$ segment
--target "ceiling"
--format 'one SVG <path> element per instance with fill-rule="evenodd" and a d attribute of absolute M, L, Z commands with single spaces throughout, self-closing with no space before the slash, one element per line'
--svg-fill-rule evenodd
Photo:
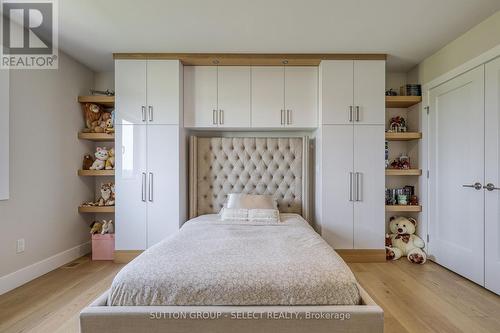
<path fill-rule="evenodd" d="M 294 53 L 388 53 L 388 70 L 405 72 L 439 49 L 500 9 L 500 0 L 239 0 L 61 0 L 59 4 L 59 46 L 61 50 L 75 58 L 95 71 L 109 71 L 113 69 L 112 52 L 175 52 Z"/>

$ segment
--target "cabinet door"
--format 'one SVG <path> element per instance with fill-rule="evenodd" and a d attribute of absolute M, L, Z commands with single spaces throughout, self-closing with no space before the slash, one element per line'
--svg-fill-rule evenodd
<path fill-rule="evenodd" d="M 385 141 L 384 137 L 385 127 L 380 125 L 373 126 L 354 126 L 354 163 L 356 195 L 357 200 L 354 204 L 354 248 L 359 249 L 380 249 L 384 248 L 385 227 L 385 159 L 383 154 Z"/>
<path fill-rule="evenodd" d="M 251 105 L 250 100 L 251 89 L 250 66 L 222 66 L 218 68 L 218 98 L 219 120 L 219 126 L 226 127 L 250 127 L 250 109 Z"/>
<path fill-rule="evenodd" d="M 217 126 L 218 121 L 217 114 L 217 66 L 184 66 L 184 125 L 187 127 L 210 127 Z"/>
<path fill-rule="evenodd" d="M 252 75 L 251 106 L 252 127 L 262 128 L 277 127 L 284 127 L 284 67 L 268 67 L 252 67 L 251 71 Z"/>
<path fill-rule="evenodd" d="M 304 128 L 310 127 L 311 128 L 317 127 L 318 81 L 318 71 L 317 67 L 309 66 L 307 67 L 285 67 L 285 107 L 287 114 L 286 123 L 287 127 Z"/>
<path fill-rule="evenodd" d="M 146 159 L 146 154 L 147 126 L 143 125 L 117 125 L 115 131 L 116 162 L 115 169 L 116 205 L 115 219 L 116 217 L 116 250 L 142 250 L 146 248 L 147 244 L 146 224 L 147 218 L 146 189 L 146 174 L 147 170 Z"/>
<path fill-rule="evenodd" d="M 179 60 L 148 60 L 147 65 L 147 94 L 148 116 L 148 122 L 151 124 L 179 124 L 180 110 L 180 82 L 180 72 L 181 66 Z"/>
<path fill-rule="evenodd" d="M 385 125 L 385 61 L 381 60 L 364 60 L 362 61 L 354 61 L 354 96 L 355 116 L 354 114 L 355 123 L 364 124 L 370 124 Z"/>
<path fill-rule="evenodd" d="M 320 123 L 325 125 L 328 124 L 351 124 L 352 122 L 353 90 L 353 60 L 330 60 L 328 61 L 322 61 L 319 68 L 320 74 L 319 83 L 320 81 Z"/>
<path fill-rule="evenodd" d="M 149 247 L 155 244 L 178 231 L 180 219 L 179 214 L 179 186 L 180 182 L 179 167 L 179 128 L 175 125 L 159 125 L 157 126 L 148 126 L 147 143 L 147 165 L 148 163 L 147 186 L 148 216 L 147 225 L 147 246 Z"/>
<path fill-rule="evenodd" d="M 322 189 L 321 201 L 321 233 L 323 238 L 335 249 L 353 249 L 353 203 L 352 198 L 353 190 L 352 186 L 353 156 L 353 125 L 328 125 L 321 128 L 321 185 Z"/>
<path fill-rule="evenodd" d="M 492 183 L 496 188 L 500 188 L 500 59 L 496 59 L 486 64 L 485 91 L 485 140 L 486 144 L 485 149 L 486 156 L 485 171 L 485 184 Z M 485 190 L 485 287 L 494 292 L 500 295 L 500 190 Z"/>
<path fill-rule="evenodd" d="M 142 124 L 146 123 L 146 61 L 134 60 L 115 60 L 115 87 L 116 93 L 115 110 L 115 124 L 119 125 Z"/>

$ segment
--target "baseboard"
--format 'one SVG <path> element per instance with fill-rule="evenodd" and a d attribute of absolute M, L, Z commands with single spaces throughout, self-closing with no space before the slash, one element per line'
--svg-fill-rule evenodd
<path fill-rule="evenodd" d="M 22 285 L 32 280 L 64 265 L 69 262 L 81 257 L 91 252 L 90 242 L 87 242 L 59 253 L 23 268 L 9 274 L 0 277 L 0 295 L 1 295 Z"/>
<path fill-rule="evenodd" d="M 347 263 L 360 263 L 381 262 L 386 262 L 386 256 L 385 249 L 337 249 L 335 250 Z"/>
<path fill-rule="evenodd" d="M 143 252 L 143 250 L 115 250 L 114 253 L 114 262 L 116 263 L 125 264 L 129 262 Z"/>

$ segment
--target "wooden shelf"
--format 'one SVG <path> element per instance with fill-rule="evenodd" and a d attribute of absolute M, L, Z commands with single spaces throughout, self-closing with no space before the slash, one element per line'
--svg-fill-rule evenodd
<path fill-rule="evenodd" d="M 115 101 L 115 97 L 113 96 L 97 95 L 93 95 L 91 96 L 79 96 L 78 98 L 78 102 L 83 103 L 93 103 L 102 105 L 106 107 L 114 107 Z"/>
<path fill-rule="evenodd" d="M 420 169 L 386 169 L 385 173 L 387 177 L 388 176 L 419 176 L 422 174 L 422 170 Z"/>
<path fill-rule="evenodd" d="M 89 133 L 79 132 L 78 134 L 78 138 L 82 140 L 86 140 L 98 142 L 107 142 L 105 141 L 111 142 L 115 140 L 115 138 L 114 134 L 98 133 Z"/>
<path fill-rule="evenodd" d="M 419 103 L 423 100 L 421 96 L 386 96 L 386 108 L 407 108 L 414 105 Z"/>
<path fill-rule="evenodd" d="M 81 176 L 114 176 L 115 174 L 115 170 L 84 170 L 80 169 L 79 171 L 78 169 L 78 175 Z"/>
<path fill-rule="evenodd" d="M 414 205 L 385 205 L 386 209 L 384 209 L 388 212 L 421 212 L 422 210 L 422 208 L 419 204 L 418 206 Z"/>
<path fill-rule="evenodd" d="M 422 138 L 422 133 L 418 132 L 386 132 L 385 135 L 385 139 L 388 141 L 403 141 L 418 140 Z"/>
<path fill-rule="evenodd" d="M 78 208 L 78 212 L 81 213 L 114 213 L 115 211 L 115 207 L 113 206 L 79 206 Z"/>

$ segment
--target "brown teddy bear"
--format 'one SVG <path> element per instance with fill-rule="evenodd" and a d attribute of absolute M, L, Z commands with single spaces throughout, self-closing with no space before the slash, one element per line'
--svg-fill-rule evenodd
<path fill-rule="evenodd" d="M 101 118 L 103 112 L 103 108 L 100 105 L 92 103 L 83 103 L 82 106 L 83 113 L 84 115 L 85 127 L 82 131 L 88 133 L 95 132 L 95 128 L 99 126 L 99 121 Z"/>

